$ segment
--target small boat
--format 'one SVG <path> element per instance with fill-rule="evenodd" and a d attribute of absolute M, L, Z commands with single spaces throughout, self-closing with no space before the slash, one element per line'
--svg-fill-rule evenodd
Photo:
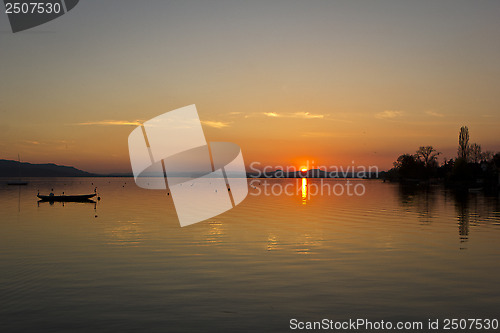
<path fill-rule="evenodd" d="M 84 195 L 55 195 L 52 193 L 48 195 L 43 195 L 37 194 L 37 197 L 43 201 L 60 202 L 78 202 L 87 201 L 97 195 L 96 193 L 92 194 Z"/>
<path fill-rule="evenodd" d="M 82 195 L 55 195 L 52 193 L 48 194 L 50 195 L 43 195 L 37 194 L 37 197 L 42 200 L 40 201 L 59 202 L 88 202 L 89 200 L 97 195 L 97 193 Z"/>

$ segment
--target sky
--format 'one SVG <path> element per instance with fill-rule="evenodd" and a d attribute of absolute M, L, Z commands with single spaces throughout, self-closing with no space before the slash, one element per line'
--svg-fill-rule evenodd
<path fill-rule="evenodd" d="M 131 172 L 126 138 L 138 124 L 168 111 L 195 103 L 208 141 L 229 141 L 240 145 L 247 167 L 254 161 L 263 165 L 300 167 L 308 162 L 323 166 L 374 165 L 387 170 L 401 153 L 414 153 L 420 146 L 432 145 L 447 158 L 456 157 L 459 127 L 469 126 L 471 142 L 481 143 L 483 150 L 500 151 L 499 129 L 500 121 L 500 1 L 298 1 L 290 0 L 246 1 L 82 0 L 72 11 L 53 21 L 25 32 L 12 33 L 3 9 L 0 16 L 0 159 L 16 159 L 19 153 L 23 162 L 68 164 L 93 173 Z"/>

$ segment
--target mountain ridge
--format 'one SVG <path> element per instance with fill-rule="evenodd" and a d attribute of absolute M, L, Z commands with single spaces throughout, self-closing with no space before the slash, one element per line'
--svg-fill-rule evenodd
<path fill-rule="evenodd" d="M 28 177 L 91 177 L 104 176 L 98 174 L 90 173 L 71 166 L 58 165 L 53 163 L 35 164 L 10 160 L 0 159 L 0 177 L 10 178 L 15 177 L 21 178 Z"/>

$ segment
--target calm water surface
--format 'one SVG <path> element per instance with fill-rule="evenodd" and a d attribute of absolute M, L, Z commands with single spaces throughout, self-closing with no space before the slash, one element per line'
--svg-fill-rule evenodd
<path fill-rule="evenodd" d="M 185 228 L 180 228 L 171 199 L 164 192 L 139 189 L 129 178 L 32 180 L 26 188 L 10 187 L 0 181 L 0 332 L 127 332 L 288 331 L 290 318 L 305 320 L 364 318 L 375 320 L 415 320 L 427 322 L 427 318 L 499 318 L 500 292 L 500 201 L 498 195 L 486 196 L 481 193 L 456 194 L 438 186 L 427 189 L 407 188 L 375 181 L 361 181 L 366 188 L 366 195 L 358 197 L 328 195 L 311 197 L 297 180 L 267 180 L 274 184 L 293 183 L 297 190 L 294 196 L 249 195 L 243 203 L 225 214 Z M 102 199 L 97 205 L 86 203 L 37 203 L 36 192 L 92 193 L 95 185 Z M 262 184 L 249 190 L 255 195 Z M 308 186 L 318 181 L 308 180 Z"/>

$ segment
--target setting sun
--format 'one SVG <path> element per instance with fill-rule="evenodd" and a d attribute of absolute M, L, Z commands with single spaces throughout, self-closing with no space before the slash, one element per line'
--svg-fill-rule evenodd
<path fill-rule="evenodd" d="M 302 168 L 300 169 L 303 173 L 304 172 L 308 171 L 307 168 Z"/>

